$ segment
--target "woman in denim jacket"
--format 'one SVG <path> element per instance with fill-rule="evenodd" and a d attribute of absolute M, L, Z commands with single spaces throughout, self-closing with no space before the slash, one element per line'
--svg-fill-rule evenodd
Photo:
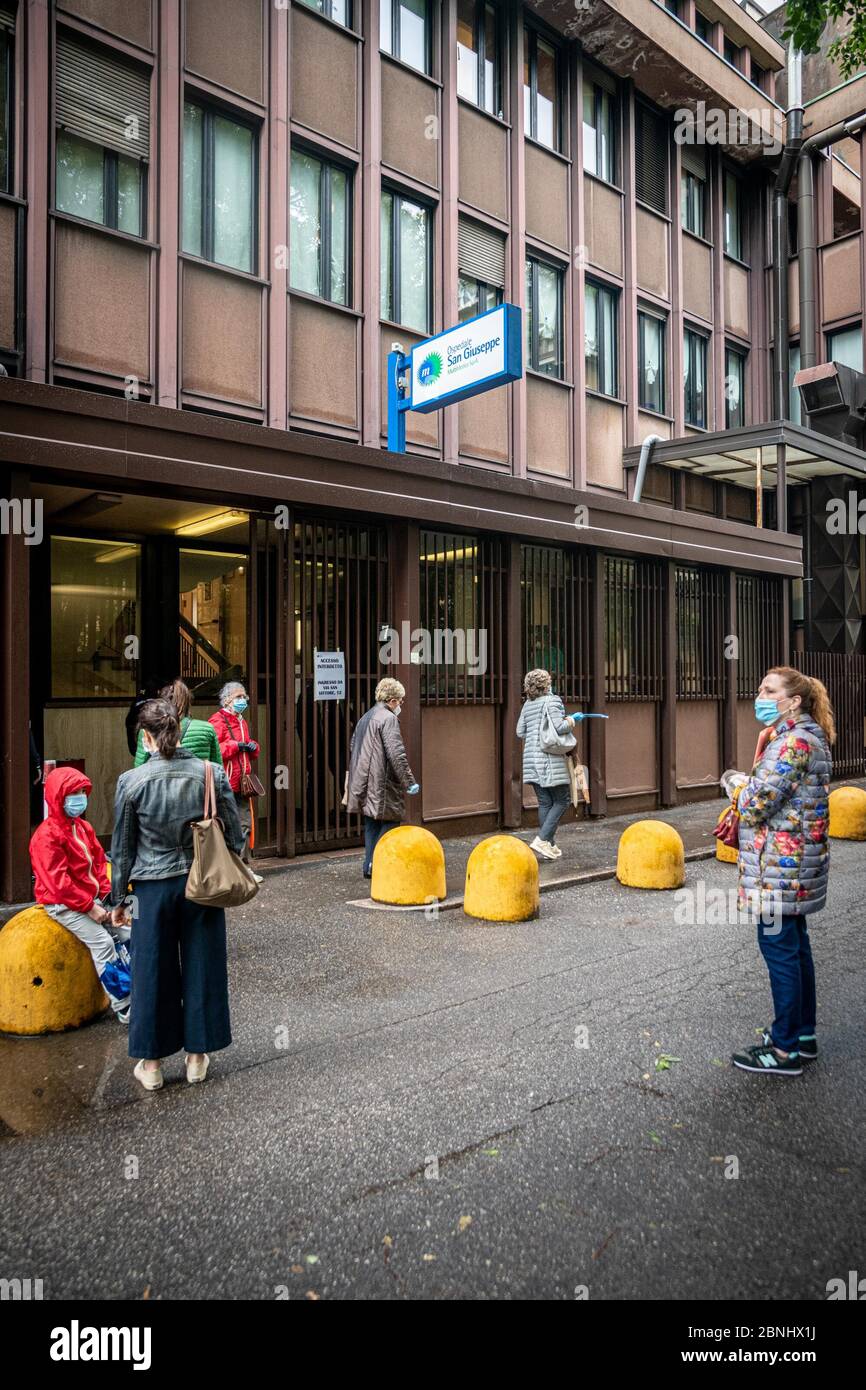
<path fill-rule="evenodd" d="M 725 774 L 725 784 L 739 811 L 739 901 L 757 917 L 758 942 L 769 971 L 775 1014 L 773 1025 L 764 1031 L 761 1043 L 731 1058 L 737 1068 L 767 1075 L 799 1075 L 804 1062 L 817 1059 L 815 977 L 807 925 L 807 916 L 825 906 L 829 867 L 828 802 L 831 767 L 830 747 L 835 740 L 835 725 L 827 690 L 820 681 L 784 665 L 769 670 L 763 679 L 755 705 L 756 718 L 767 726 L 759 738 L 751 776 L 738 773 Z"/>
<path fill-rule="evenodd" d="M 186 900 L 185 889 L 193 855 L 191 822 L 203 818 L 206 763 L 179 743 L 180 729 L 174 706 L 162 699 L 144 703 L 138 721 L 149 758 L 143 765 L 121 775 L 117 783 L 112 848 L 112 920 L 117 926 L 124 920 L 127 885 L 131 880 L 137 910 L 133 934 L 132 969 L 132 1002 L 129 1024 L 129 1056 L 140 1059 L 133 1072 L 147 1091 L 163 1086 L 161 1059 L 185 1048 L 187 1081 L 204 1081 L 211 1053 L 230 1045 L 225 911 Z M 229 846 L 239 853 L 244 843 L 236 803 L 223 768 L 213 767 L 218 812 Z"/>

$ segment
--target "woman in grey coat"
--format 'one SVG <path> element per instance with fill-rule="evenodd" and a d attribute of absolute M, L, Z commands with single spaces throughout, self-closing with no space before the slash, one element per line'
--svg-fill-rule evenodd
<path fill-rule="evenodd" d="M 347 789 L 347 808 L 350 813 L 361 813 L 364 818 L 365 840 L 364 877 L 371 878 L 373 853 L 379 838 L 401 822 L 404 812 L 404 794 L 415 795 L 421 790 L 409 765 L 399 727 L 399 718 L 405 693 L 404 685 L 392 678 L 384 678 L 377 686 L 375 693 L 376 704 L 362 716 L 354 732 L 351 745 Z"/>
<path fill-rule="evenodd" d="M 735 1067 L 765 1075 L 799 1075 L 805 1062 L 817 1059 L 815 975 L 807 926 L 808 915 L 825 907 L 829 866 L 828 803 L 831 762 L 830 747 L 835 740 L 835 725 L 827 690 L 820 681 L 784 665 L 767 671 L 755 702 L 756 719 L 766 726 L 759 738 L 752 774 L 728 773 L 723 780 L 739 811 L 739 900 L 757 919 L 758 944 L 768 967 L 775 1014 L 773 1025 L 764 1031 L 761 1043 L 733 1056 Z"/>
<path fill-rule="evenodd" d="M 540 743 L 540 730 L 545 707 L 549 705 L 550 716 L 557 733 L 564 734 L 573 732 L 573 716 L 566 716 L 561 698 L 552 692 L 552 679 L 549 672 L 540 667 L 528 672 L 524 680 L 525 702 L 521 710 L 516 731 L 518 737 L 523 740 L 523 780 L 532 786 L 538 800 L 539 816 L 539 833 L 529 846 L 542 858 L 550 860 L 561 858 L 562 851 L 555 843 L 556 830 L 570 800 L 570 780 L 565 756 L 546 753 Z"/>

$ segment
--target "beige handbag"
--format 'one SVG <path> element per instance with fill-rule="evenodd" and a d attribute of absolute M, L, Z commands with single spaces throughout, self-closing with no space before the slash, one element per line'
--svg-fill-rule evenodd
<path fill-rule="evenodd" d="M 220 908 L 239 906 L 251 900 L 258 891 L 259 885 L 252 871 L 226 843 L 222 823 L 216 816 L 217 807 L 213 764 L 208 761 L 205 765 L 205 791 L 203 820 L 192 823 L 193 843 L 193 862 L 190 869 L 185 891 L 186 898 L 202 905 Z"/>

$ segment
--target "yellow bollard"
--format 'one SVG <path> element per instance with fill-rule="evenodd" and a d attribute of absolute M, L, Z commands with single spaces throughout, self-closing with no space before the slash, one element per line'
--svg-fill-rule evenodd
<path fill-rule="evenodd" d="M 716 842 L 716 859 L 721 862 L 737 864 L 738 860 L 738 850 L 736 846 L 729 846 L 717 839 Z"/>
<path fill-rule="evenodd" d="M 383 835 L 375 847 L 372 864 L 371 897 L 375 901 L 393 905 L 421 905 L 446 897 L 446 884 L 444 852 L 440 841 L 429 831 L 419 826 L 397 826 Z"/>
<path fill-rule="evenodd" d="M 76 1028 L 96 1017 L 108 1007 L 108 999 L 101 985 L 88 950 L 72 933 L 57 923 L 38 905 L 16 913 L 0 931 L 0 1032 L 30 1035 L 58 1032 Z"/>
<path fill-rule="evenodd" d="M 466 868 L 464 907 L 466 915 L 488 922 L 511 921 L 518 922 L 537 917 L 540 904 L 538 862 L 526 843 L 515 836 L 498 835 L 483 840 L 471 852 Z"/>
<path fill-rule="evenodd" d="M 681 887 L 685 880 L 684 847 L 678 832 L 667 823 L 652 819 L 635 822 L 623 832 L 619 842 L 616 877 L 624 885 L 642 888 L 668 889 Z"/>
<path fill-rule="evenodd" d="M 831 838 L 855 840 L 861 841 L 866 840 L 866 790 L 851 786 L 843 786 L 835 789 L 829 794 L 829 834 Z"/>

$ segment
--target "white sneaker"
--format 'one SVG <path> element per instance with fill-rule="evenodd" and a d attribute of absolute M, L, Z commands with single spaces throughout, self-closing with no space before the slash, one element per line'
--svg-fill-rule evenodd
<path fill-rule="evenodd" d="M 548 847 L 552 852 L 554 858 L 558 859 L 562 857 L 562 850 L 557 846 L 549 842 L 546 842 Z"/>
<path fill-rule="evenodd" d="M 541 857 L 548 860 L 553 860 L 559 857 L 554 847 L 547 842 L 543 841 L 537 836 L 529 846 L 533 850 Z"/>
<path fill-rule="evenodd" d="M 209 1054 L 204 1054 L 203 1061 L 198 1063 L 191 1063 L 189 1055 L 185 1055 L 186 1070 L 187 1080 L 190 1084 L 198 1082 L 203 1082 L 206 1076 L 209 1064 Z"/>
<path fill-rule="evenodd" d="M 153 1091 L 160 1089 L 163 1085 L 163 1073 L 160 1065 L 155 1069 L 143 1069 L 143 1059 L 136 1064 L 134 1071 L 134 1075 L 146 1090 Z"/>
<path fill-rule="evenodd" d="M 260 885 L 264 880 L 263 876 L 258 874 L 253 871 L 253 876 L 255 880 Z"/>

